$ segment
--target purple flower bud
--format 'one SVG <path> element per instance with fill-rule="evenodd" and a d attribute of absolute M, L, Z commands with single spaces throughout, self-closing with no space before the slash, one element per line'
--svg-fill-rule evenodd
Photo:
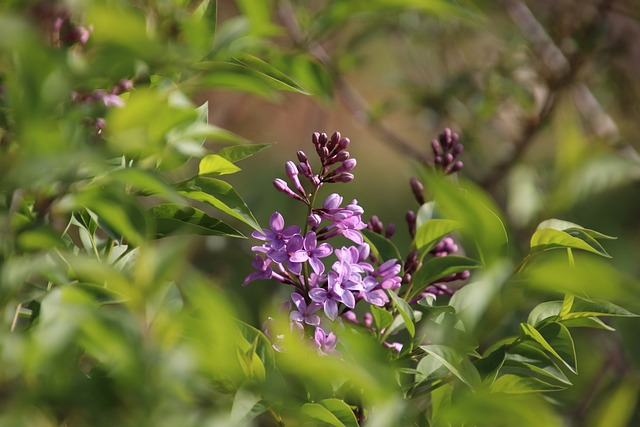
<path fill-rule="evenodd" d="M 285 165 L 285 170 L 287 175 L 290 179 L 294 179 L 294 177 L 297 177 L 299 172 L 295 164 L 291 161 L 287 161 Z"/>
<path fill-rule="evenodd" d="M 445 166 L 449 165 L 453 162 L 454 158 L 452 153 L 447 153 L 444 158 L 444 160 L 443 162 Z"/>
<path fill-rule="evenodd" d="M 411 282 L 412 276 L 411 274 L 407 273 L 405 273 L 402 278 L 402 284 L 407 284 Z"/>
<path fill-rule="evenodd" d="M 106 120 L 103 118 L 98 118 L 95 120 L 94 127 L 99 135 L 100 134 L 101 134 L 104 129 L 106 125 Z"/>
<path fill-rule="evenodd" d="M 320 224 L 322 220 L 319 214 L 310 214 L 307 218 L 307 222 L 310 228 L 313 230 L 317 229 L 317 228 Z"/>
<path fill-rule="evenodd" d="M 354 177 L 354 175 L 350 173 L 341 173 L 341 174 L 329 178 L 325 180 L 324 181 L 324 182 L 333 183 L 347 183 L 353 181 Z"/>
<path fill-rule="evenodd" d="M 350 139 L 348 138 L 341 138 L 336 148 L 336 152 L 337 151 L 343 152 L 341 151 L 344 150 L 350 145 Z"/>
<path fill-rule="evenodd" d="M 414 177 L 413 176 L 410 180 L 410 184 L 412 192 L 417 202 L 421 205 L 425 203 L 423 192 L 424 192 L 424 188 L 423 184 Z"/>
<path fill-rule="evenodd" d="M 371 313 L 369 312 L 365 312 L 363 318 L 363 323 L 366 327 L 370 328 L 373 324 L 373 317 Z"/>
<path fill-rule="evenodd" d="M 326 145 L 328 141 L 328 137 L 326 133 L 321 133 L 319 136 L 318 141 L 319 145 L 323 146 L 327 146 Z"/>
<path fill-rule="evenodd" d="M 413 239 L 415 237 L 416 229 L 416 223 L 417 217 L 414 211 L 408 211 L 405 215 L 405 219 L 407 222 L 410 235 Z"/>
<path fill-rule="evenodd" d="M 279 178 L 278 178 L 273 181 L 273 183 L 274 187 L 279 191 L 284 193 L 290 197 L 304 202 L 307 203 L 302 197 L 294 192 L 289 188 L 287 182 Z"/>
<path fill-rule="evenodd" d="M 332 152 L 338 145 L 341 139 L 341 133 L 336 131 L 331 137 L 327 145 L 329 152 Z"/>
<path fill-rule="evenodd" d="M 312 176 L 312 172 L 310 167 L 308 163 L 299 163 L 297 166 L 299 173 L 300 173 L 306 177 L 308 177 L 308 178 Z"/>
<path fill-rule="evenodd" d="M 434 158 L 434 163 L 437 165 L 441 165 L 443 164 L 443 160 L 442 156 L 438 155 L 437 154 Z"/>
<path fill-rule="evenodd" d="M 337 163 L 346 161 L 350 157 L 350 153 L 347 151 L 341 151 L 334 156 L 336 164 Z"/>
<path fill-rule="evenodd" d="M 451 174 L 456 172 L 462 169 L 464 165 L 462 161 L 456 161 L 449 169 L 448 173 Z"/>
<path fill-rule="evenodd" d="M 435 139 L 431 141 L 431 145 L 434 156 L 441 156 L 442 154 L 442 149 L 440 143 L 436 140 Z"/>
<path fill-rule="evenodd" d="M 456 144 L 455 144 L 451 152 L 455 156 L 453 157 L 457 156 L 463 152 L 464 148 L 463 144 L 458 143 Z"/>
<path fill-rule="evenodd" d="M 306 155 L 303 151 L 298 151 L 297 153 L 297 157 L 300 162 L 304 163 L 308 162 L 308 159 Z"/>
<path fill-rule="evenodd" d="M 388 239 L 392 237 L 394 235 L 395 231 L 395 223 L 394 225 L 393 223 L 388 225 L 385 231 L 385 237 Z"/>

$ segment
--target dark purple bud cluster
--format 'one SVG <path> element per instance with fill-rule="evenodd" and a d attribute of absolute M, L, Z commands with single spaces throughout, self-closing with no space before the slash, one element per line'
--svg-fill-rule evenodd
<path fill-rule="evenodd" d="M 376 215 L 373 215 L 367 224 L 367 229 L 375 233 L 382 235 L 388 239 L 392 237 L 395 233 L 396 229 L 395 224 L 391 223 L 385 229 L 384 225 Z"/>
<path fill-rule="evenodd" d="M 88 41 L 94 28 L 90 25 L 86 27 L 74 24 L 68 16 L 55 18 L 54 27 L 54 31 L 57 33 L 59 42 L 61 46 L 71 46 L 75 45 L 84 46 Z"/>
<path fill-rule="evenodd" d="M 431 145 L 434 156 L 434 163 L 435 167 L 442 170 L 447 174 L 455 173 L 463 168 L 463 163 L 456 158 L 462 153 L 464 146 L 458 142 L 460 136 L 456 133 L 454 133 L 447 127 L 443 132 L 439 134 L 438 139 L 432 140 Z"/>
<path fill-rule="evenodd" d="M 405 219 L 407 223 L 408 227 L 409 233 L 412 239 L 415 237 L 417 224 L 417 216 L 415 212 L 410 210 L 405 214 Z"/>
<path fill-rule="evenodd" d="M 462 281 L 467 280 L 470 276 L 470 271 L 466 270 L 456 273 L 440 278 L 436 281 L 430 284 L 421 295 L 421 298 L 427 295 L 431 295 L 435 296 L 442 295 L 452 295 L 455 291 L 447 287 L 446 283 L 457 281 Z M 450 236 L 446 236 L 429 252 L 435 257 L 441 257 L 448 256 L 454 253 L 458 252 L 459 248 L 454 239 Z"/>
<path fill-rule="evenodd" d="M 311 206 L 310 194 L 314 194 L 316 190 L 325 183 L 346 183 L 353 180 L 354 176 L 351 172 L 357 165 L 356 159 L 350 158 L 350 154 L 346 149 L 350 143 L 349 138 L 343 138 L 339 132 L 335 132 L 330 139 L 325 133 L 315 132 L 312 136 L 312 141 L 321 162 L 321 168 L 320 173 L 315 173 L 305 152 L 297 151 L 298 165 L 291 161 L 287 162 L 285 166 L 286 175 L 293 184 L 295 190 L 289 187 L 287 182 L 279 178 L 273 181 L 275 188 L 288 196 Z M 300 180 L 300 174 L 311 183 L 311 189 L 308 194 Z"/>

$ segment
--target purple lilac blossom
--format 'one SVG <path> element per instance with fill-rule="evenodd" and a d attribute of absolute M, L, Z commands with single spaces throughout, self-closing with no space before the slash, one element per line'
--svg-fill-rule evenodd
<path fill-rule="evenodd" d="M 319 354 L 323 355 L 334 352 L 336 348 L 337 340 L 336 335 L 331 331 L 328 335 L 321 327 L 316 327 L 314 335 L 314 340 Z"/>
<path fill-rule="evenodd" d="M 274 273 L 272 269 L 269 265 L 271 263 L 271 259 L 267 258 L 263 259 L 260 255 L 256 255 L 252 264 L 252 265 L 256 271 L 250 274 L 245 278 L 243 282 L 243 286 L 245 286 L 249 283 L 255 280 L 262 279 L 270 279 L 273 277 Z"/>
<path fill-rule="evenodd" d="M 290 256 L 290 261 L 300 263 L 308 261 L 313 270 L 316 274 L 322 274 L 325 268 L 323 263 L 319 260 L 328 256 L 333 252 L 333 248 L 327 243 L 317 244 L 316 232 L 310 231 L 305 238 L 303 244 L 303 248 L 297 251 Z"/>
<path fill-rule="evenodd" d="M 290 319 L 292 322 L 296 322 L 300 324 L 303 322 L 312 326 L 320 326 L 320 317 L 314 313 L 322 308 L 322 304 L 316 302 L 312 302 L 308 306 L 303 296 L 298 293 L 292 293 L 291 298 L 296 308 L 297 309 L 290 312 Z"/>
<path fill-rule="evenodd" d="M 295 235 L 301 233 L 301 229 L 297 226 L 291 226 L 284 228 L 285 224 L 284 219 L 278 211 L 274 212 L 270 218 L 270 229 L 263 229 L 262 232 L 256 231 L 252 232 L 252 237 L 266 242 L 265 244 L 268 249 L 279 250 L 283 248 L 288 240 Z"/>

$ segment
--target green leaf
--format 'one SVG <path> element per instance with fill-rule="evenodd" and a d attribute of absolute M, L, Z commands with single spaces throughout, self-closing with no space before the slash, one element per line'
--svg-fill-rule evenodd
<path fill-rule="evenodd" d="M 200 210 L 187 205 L 171 204 L 161 204 L 153 207 L 148 211 L 149 215 L 155 220 L 156 226 L 155 234 L 157 238 L 161 238 L 177 234 L 190 234 L 216 236 L 239 237 L 245 237 L 243 234 L 219 220 L 210 217 Z"/>
<path fill-rule="evenodd" d="M 562 301 L 551 301 L 547 302 L 543 302 L 532 309 L 528 317 L 527 323 L 534 326 L 537 326 L 547 319 L 552 318 L 555 320 L 559 315 L 562 308 Z"/>
<path fill-rule="evenodd" d="M 350 407 L 342 400 L 334 398 L 330 398 L 328 399 L 324 399 L 320 401 L 320 404 L 330 411 L 334 416 L 336 416 L 345 427 L 358 427 L 359 425 L 356 418 L 354 413 Z"/>
<path fill-rule="evenodd" d="M 232 146 L 223 148 L 216 153 L 216 154 L 225 159 L 233 163 L 251 156 L 264 149 L 275 144 L 244 144 L 242 145 Z"/>
<path fill-rule="evenodd" d="M 307 95 L 311 94 L 308 92 L 292 79 L 284 74 L 268 63 L 257 57 L 246 54 L 244 55 L 234 57 L 234 60 L 255 72 L 259 73 L 270 81 L 271 81 L 274 88 L 284 90 L 292 91 Z"/>
<path fill-rule="evenodd" d="M 190 182 L 181 189 L 180 193 L 190 198 L 210 205 L 238 219 L 257 230 L 261 231 L 261 228 L 245 203 L 231 185 L 223 181 L 211 178 L 199 177 Z"/>
<path fill-rule="evenodd" d="M 589 421 L 589 427 L 624 427 L 636 424 L 637 418 L 633 416 L 637 409 L 638 400 L 640 392 L 640 381 L 636 372 L 632 372 L 622 378 L 613 385 L 613 390 L 608 388 L 601 401 L 590 406 L 587 418 Z"/>
<path fill-rule="evenodd" d="M 569 331 L 565 325 L 557 322 L 554 322 L 543 326 L 539 330 L 540 333 L 561 358 L 563 362 L 567 365 L 572 372 L 577 373 L 577 361 L 573 339 Z"/>
<path fill-rule="evenodd" d="M 505 362 L 507 354 L 507 345 L 502 345 L 500 346 L 478 360 L 474 361 L 474 364 L 479 373 L 483 378 L 483 384 L 491 388 L 498 376 L 500 370 Z"/>
<path fill-rule="evenodd" d="M 76 196 L 74 202 L 78 204 L 86 207 L 96 214 L 98 218 L 98 223 L 106 232 L 110 231 L 101 224 L 102 221 L 107 224 L 110 229 L 119 234 L 118 239 L 120 235 L 137 247 L 144 241 L 144 236 L 146 236 L 148 227 L 146 215 L 132 197 L 117 192 L 111 189 L 87 188 L 86 190 Z"/>
<path fill-rule="evenodd" d="M 569 248 L 585 250 L 602 256 L 610 258 L 604 249 L 595 248 L 583 240 L 572 236 L 566 232 L 549 228 L 544 228 L 536 231 L 531 238 L 530 245 L 532 252 L 561 248 Z"/>
<path fill-rule="evenodd" d="M 344 423 L 335 415 L 328 409 L 322 405 L 318 403 L 305 403 L 301 409 L 301 413 L 306 416 L 315 420 L 320 421 L 328 425 L 335 427 L 346 427 Z"/>
<path fill-rule="evenodd" d="M 216 154 L 212 154 L 207 156 L 202 159 L 199 164 L 199 169 L 198 176 L 211 175 L 219 175 L 232 174 L 242 170 L 236 166 L 232 163 L 224 158 Z"/>
<path fill-rule="evenodd" d="M 425 262 L 420 269 L 413 276 L 414 288 L 408 299 L 411 299 L 420 293 L 432 283 L 444 277 L 467 270 L 478 268 L 482 265 L 479 262 L 465 257 L 451 256 L 443 257 L 436 257 Z"/>
<path fill-rule="evenodd" d="M 570 311 L 565 314 L 560 316 L 560 320 L 567 320 L 577 318 L 602 316 L 625 317 L 637 317 L 639 316 L 625 309 L 607 301 L 601 300 L 588 300 L 583 298 L 575 297 L 572 305 Z"/>
<path fill-rule="evenodd" d="M 585 327 L 597 329 L 602 329 L 610 331 L 614 331 L 616 329 L 604 323 L 603 321 L 596 317 L 582 317 L 580 318 L 575 318 L 564 320 L 558 321 L 568 328 L 577 327 Z"/>
<path fill-rule="evenodd" d="M 429 251 L 444 237 L 448 234 L 463 227 L 462 223 L 458 221 L 447 219 L 430 219 L 423 224 L 416 230 L 415 243 L 416 246 L 422 255 L 426 254 Z"/>
<path fill-rule="evenodd" d="M 544 350 L 566 365 L 572 372 L 576 373 L 575 356 L 575 350 L 573 350 L 573 356 L 571 356 L 571 352 L 566 349 L 570 348 L 573 349 L 573 341 L 566 327 L 562 326 L 562 328 L 553 328 L 548 331 L 546 337 L 539 331 L 529 324 L 521 323 L 520 326 L 523 333 L 541 346 L 543 350 Z M 547 337 L 551 339 L 554 345 L 558 347 L 558 350 L 550 343 L 546 339 Z"/>
<path fill-rule="evenodd" d="M 44 226 L 36 228 L 23 230 L 17 236 L 17 245 L 23 250 L 28 252 L 33 251 L 46 250 L 61 246 L 62 244 L 62 240 L 60 234 L 51 228 Z"/>
<path fill-rule="evenodd" d="M 522 394 L 527 393 L 542 393 L 562 390 L 568 387 L 562 385 L 549 383 L 535 377 L 511 374 L 505 374 L 498 377 L 491 387 L 491 392 L 496 393 Z"/>
<path fill-rule="evenodd" d="M 370 310 L 374 320 L 375 324 L 379 330 L 385 329 L 390 326 L 393 321 L 393 315 L 388 311 L 377 306 L 371 305 Z"/>
<path fill-rule="evenodd" d="M 387 291 L 388 295 L 390 296 L 393 303 L 398 310 L 400 314 L 411 337 L 414 337 L 415 333 L 415 319 L 414 315 L 413 310 L 405 300 L 400 297 L 392 291 Z"/>
<path fill-rule="evenodd" d="M 513 374 L 526 377 L 534 377 L 539 379 L 546 383 L 552 384 L 563 387 L 571 385 L 571 383 L 563 372 L 547 353 L 531 344 L 521 343 L 513 347 L 509 347 L 503 366 L 500 371 L 501 374 Z"/>
<path fill-rule="evenodd" d="M 480 375 L 474 365 L 462 354 L 450 347 L 439 345 L 426 345 L 424 346 L 420 346 L 420 348 L 441 362 L 452 373 L 472 389 L 479 389 L 482 383 Z"/>
<path fill-rule="evenodd" d="M 379 260 L 386 261 L 392 259 L 401 260 L 402 258 L 396 246 L 389 240 L 379 234 L 369 230 L 363 229 L 362 233 L 366 241 L 370 246 L 374 254 Z"/>
<path fill-rule="evenodd" d="M 458 221 L 463 226 L 459 231 L 477 245 L 478 256 L 483 264 L 487 265 L 492 262 L 502 259 L 505 253 L 508 236 L 496 204 L 486 192 L 475 184 L 461 179 L 456 183 L 444 176 L 434 173 L 427 172 L 424 181 L 428 186 L 433 195 L 437 211 L 444 217 L 450 220 Z M 466 247 L 468 253 L 475 247 Z"/>
<path fill-rule="evenodd" d="M 167 184 L 157 175 L 150 172 L 135 168 L 122 168 L 109 173 L 107 179 L 113 180 L 134 188 L 142 195 L 156 195 L 174 203 L 180 203 L 184 200 L 172 187 Z"/>

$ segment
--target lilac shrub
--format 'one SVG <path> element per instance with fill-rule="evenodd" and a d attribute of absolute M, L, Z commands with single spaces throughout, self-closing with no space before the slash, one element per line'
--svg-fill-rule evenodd
<path fill-rule="evenodd" d="M 367 225 L 362 219 L 364 210 L 355 199 L 346 204 L 338 193 L 332 193 L 318 207 L 316 201 L 320 188 L 326 184 L 347 183 L 354 179 L 353 170 L 357 163 L 347 150 L 350 140 L 337 132 L 330 137 L 323 133 L 313 133 L 312 141 L 320 161 L 320 169 L 314 170 L 307 155 L 302 151 L 297 152 L 298 163 L 289 160 L 284 167 L 289 182 L 279 178 L 274 180 L 274 186 L 279 191 L 307 206 L 307 216 L 302 227 L 295 225 L 286 226 L 284 218 L 279 212 L 273 212 L 268 227 L 251 235 L 264 243 L 251 249 L 256 253 L 253 263 L 255 271 L 246 277 L 243 286 L 255 280 L 271 279 L 293 287 L 290 320 L 292 330 L 303 331 L 314 343 L 320 354 L 335 352 L 337 341 L 335 326 L 338 319 L 353 321 L 357 318 L 353 311 L 358 304 L 367 304 L 382 307 L 390 302 L 387 292 L 394 292 L 400 287 L 402 266 L 397 259 L 390 259 L 383 262 L 370 255 L 371 251 L 362 234 Z M 334 247 L 336 239 L 341 236 L 351 242 L 350 246 Z"/>

